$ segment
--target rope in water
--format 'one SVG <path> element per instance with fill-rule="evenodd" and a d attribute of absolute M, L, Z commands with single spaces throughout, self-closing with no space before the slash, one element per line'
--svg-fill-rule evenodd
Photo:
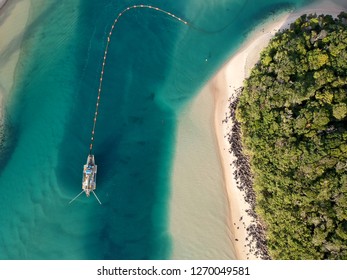
<path fill-rule="evenodd" d="M 109 47 L 114 29 L 117 23 L 122 15 L 130 10 L 140 8 L 151 9 L 165 14 L 186 25 L 189 25 L 189 23 L 181 18 L 171 13 L 157 7 L 156 7 L 149 5 L 136 5 L 128 7 L 118 14 L 118 15 L 115 19 L 112 25 L 108 35 L 102 64 L 102 68 L 100 73 L 100 77 L 98 91 L 96 106 L 94 117 L 93 126 L 91 134 L 90 150 L 90 154 L 92 154 L 93 147 L 95 135 L 95 131 L 99 108 L 100 99 L 102 90 L 102 86 L 104 73 L 107 57 Z"/>

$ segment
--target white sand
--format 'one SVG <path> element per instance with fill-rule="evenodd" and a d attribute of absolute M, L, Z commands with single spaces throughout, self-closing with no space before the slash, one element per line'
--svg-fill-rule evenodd
<path fill-rule="evenodd" d="M 221 124 L 229 107 L 228 99 L 233 96 L 236 89 L 243 85 L 243 81 L 249 74 L 251 69 L 259 59 L 260 52 L 279 29 L 285 28 L 298 17 L 306 13 L 322 13 L 336 15 L 340 13 L 343 9 L 342 5 L 347 6 L 344 0 L 333 0 L 314 4 L 295 12 L 283 14 L 270 19 L 265 23 L 260 25 L 249 37 L 241 48 L 205 87 L 182 115 L 178 127 L 176 156 L 174 163 L 172 182 L 171 222 L 170 229 L 173 239 L 173 259 L 221 259 L 225 258 L 240 259 L 257 259 L 255 254 L 248 252 L 246 227 L 252 223 L 251 219 L 245 211 L 250 206 L 244 201 L 243 194 L 236 186 L 236 181 L 232 175 L 235 167 L 230 165 L 234 159 L 228 152 L 229 144 L 225 136 L 230 130 L 231 123 Z M 214 130 L 217 135 L 212 135 Z"/>
<path fill-rule="evenodd" d="M 244 201 L 243 194 L 236 186 L 236 181 L 232 175 L 236 167 L 229 164 L 233 161 L 233 156 L 228 153 L 229 144 L 225 136 L 230 130 L 231 125 L 230 121 L 226 124 L 222 124 L 222 120 L 225 119 L 225 114 L 228 110 L 229 102 L 227 100 L 235 94 L 235 90 L 242 86 L 245 78 L 249 76 L 251 69 L 259 59 L 261 50 L 267 45 L 269 41 L 279 29 L 287 28 L 294 20 L 303 14 L 315 13 L 319 14 L 323 13 L 335 16 L 340 13 L 344 8 L 328 1 L 318 4 L 312 5 L 290 14 L 283 14 L 262 25 L 257 27 L 257 31 L 252 34 L 244 45 L 219 72 L 211 82 L 214 89 L 216 110 L 215 119 L 215 125 L 224 172 L 224 176 L 230 204 L 230 214 L 232 222 L 232 240 L 234 240 L 235 253 L 239 259 L 256 258 L 256 256 L 248 251 L 245 246 L 248 242 L 245 240 L 248 235 L 246 229 L 242 224 L 244 221 L 247 226 L 252 223 L 251 219 L 245 211 L 250 206 Z M 239 220 L 241 216 L 244 218 L 241 222 Z M 237 243 L 234 238 L 238 239 Z"/>
<path fill-rule="evenodd" d="M 11 0 L 0 10 L 0 85 L 0 94 L 7 96 L 10 92 L 13 85 L 15 70 L 20 54 L 20 48 L 23 36 L 23 33 L 28 20 L 30 7 L 30 1 Z"/>
<path fill-rule="evenodd" d="M 228 99 L 235 93 L 235 90 L 242 86 L 244 80 L 248 75 L 250 70 L 258 60 L 260 52 L 267 44 L 270 39 L 285 22 L 287 15 L 283 15 L 282 17 L 278 18 L 272 23 L 263 24 L 260 28 L 261 31 L 251 35 L 244 46 L 216 75 L 211 82 L 215 98 L 215 127 L 219 146 L 219 150 L 224 171 L 224 178 L 229 200 L 232 239 L 236 250 L 235 253 L 238 259 L 256 259 L 255 254 L 249 254 L 246 238 L 248 236 L 246 228 L 252 223 L 252 219 L 245 211 L 250 208 L 244 199 L 244 192 L 240 191 L 236 186 L 236 181 L 232 175 L 235 170 L 235 166 L 230 165 L 234 159 L 233 155 L 229 154 L 228 150 L 230 145 L 224 136 L 230 131 L 232 124 L 230 119 L 227 124 L 222 124 L 228 110 L 229 103 Z"/>
<path fill-rule="evenodd" d="M 2 141 L 4 136 L 4 119 L 5 112 L 4 108 L 6 101 L 6 99 L 11 91 L 14 80 L 15 70 L 20 54 L 20 47 L 24 30 L 28 20 L 30 7 L 30 1 L 13 0 L 8 2 L 0 0 L 0 74 L 0 141 Z"/>
<path fill-rule="evenodd" d="M 234 258 L 228 223 L 230 220 L 228 216 L 228 204 L 223 179 L 223 175 L 218 153 L 216 153 L 217 142 L 215 136 L 213 122 L 214 115 L 213 96 L 207 85 L 191 104 L 185 110 L 181 116 L 178 129 L 176 154 L 172 180 L 173 190 L 171 208 L 171 233 L 173 237 L 173 259 L 227 259 Z"/>

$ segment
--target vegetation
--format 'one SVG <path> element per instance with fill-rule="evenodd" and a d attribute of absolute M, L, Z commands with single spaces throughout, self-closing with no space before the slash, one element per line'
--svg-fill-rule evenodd
<path fill-rule="evenodd" d="M 256 193 L 256 210 L 264 222 L 270 256 L 275 259 L 347 259 L 347 34 L 347 13 L 341 13 L 335 20 L 330 16 L 303 15 L 294 22 L 290 28 L 277 34 L 262 53 L 259 63 L 254 67 L 249 78 L 245 82 L 237 109 L 236 116 L 241 125 L 243 144 L 249 157 L 254 180 L 254 189 Z"/>

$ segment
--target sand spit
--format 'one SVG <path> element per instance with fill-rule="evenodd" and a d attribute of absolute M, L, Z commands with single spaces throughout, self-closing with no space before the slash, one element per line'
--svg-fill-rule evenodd
<path fill-rule="evenodd" d="M 2 7 L 0 11 L 0 87 L 0 93 L 6 96 L 10 93 L 13 83 L 15 70 L 20 54 L 20 49 L 25 28 L 29 17 L 30 5 L 30 1 L 19 1 L 21 0 L 3 1 L 0 0 L 0 7 Z"/>
<path fill-rule="evenodd" d="M 320 2 L 297 11 L 287 12 L 273 16 L 254 30 L 243 45 L 207 84 L 181 115 L 178 126 L 177 145 L 172 176 L 172 190 L 170 210 L 170 231 L 172 235 L 173 245 L 172 259 L 268 259 L 263 227 L 254 213 L 254 195 L 252 187 L 252 179 L 247 158 L 243 154 L 239 134 L 240 128 L 234 117 L 234 109 L 237 103 L 239 91 L 243 84 L 244 79 L 249 75 L 251 69 L 259 59 L 261 50 L 266 46 L 275 33 L 281 29 L 286 28 L 298 17 L 306 13 L 328 14 L 337 15 L 343 10 L 342 4 L 347 5 L 342 0 Z"/>
<path fill-rule="evenodd" d="M 215 98 L 215 125 L 221 159 L 224 172 L 224 178 L 228 195 L 231 223 L 231 233 L 236 255 L 238 259 L 269 259 L 266 246 L 264 229 L 254 210 L 255 204 L 255 196 L 252 186 L 252 176 L 247 157 L 243 155 L 240 134 L 240 125 L 235 118 L 235 110 L 242 85 L 245 78 L 249 76 L 251 69 L 259 59 L 261 50 L 265 47 L 277 31 L 288 27 L 297 18 L 303 14 L 308 14 L 312 13 L 338 15 L 344 8 L 341 1 L 324 1 L 301 9 L 290 13 L 284 13 L 270 19 L 265 23 L 260 25 L 256 29 L 249 37 L 246 42 L 240 49 L 219 72 L 210 83 L 213 89 Z M 347 2 L 343 4 L 347 7 Z"/>

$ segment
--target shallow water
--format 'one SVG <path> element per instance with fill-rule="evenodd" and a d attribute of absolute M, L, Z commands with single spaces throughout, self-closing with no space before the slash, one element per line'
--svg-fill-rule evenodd
<path fill-rule="evenodd" d="M 170 259 L 171 243 L 168 228 L 168 205 L 170 190 L 170 176 L 175 148 L 176 120 L 184 106 L 242 42 L 256 24 L 282 9 L 303 5 L 304 0 L 269 0 L 265 1 L 239 0 L 211 0 L 141 1 L 142 4 L 150 4 L 158 6 L 188 20 L 192 25 L 186 26 L 156 11 L 140 9 L 131 11 L 123 16 L 114 32 L 106 66 L 94 150 L 98 169 L 97 194 L 104 205 L 100 206 L 94 199 L 82 196 L 72 204 L 67 204 L 80 190 L 83 165 L 87 156 L 104 46 L 109 29 L 116 15 L 127 6 L 140 3 L 132 0 L 109 0 L 89 1 L 65 0 L 46 3 L 34 2 L 31 13 L 31 20 L 26 31 L 20 61 L 17 68 L 16 83 L 7 106 L 7 146 L 2 151 L 0 169 L 1 206 L 0 259 Z"/>

